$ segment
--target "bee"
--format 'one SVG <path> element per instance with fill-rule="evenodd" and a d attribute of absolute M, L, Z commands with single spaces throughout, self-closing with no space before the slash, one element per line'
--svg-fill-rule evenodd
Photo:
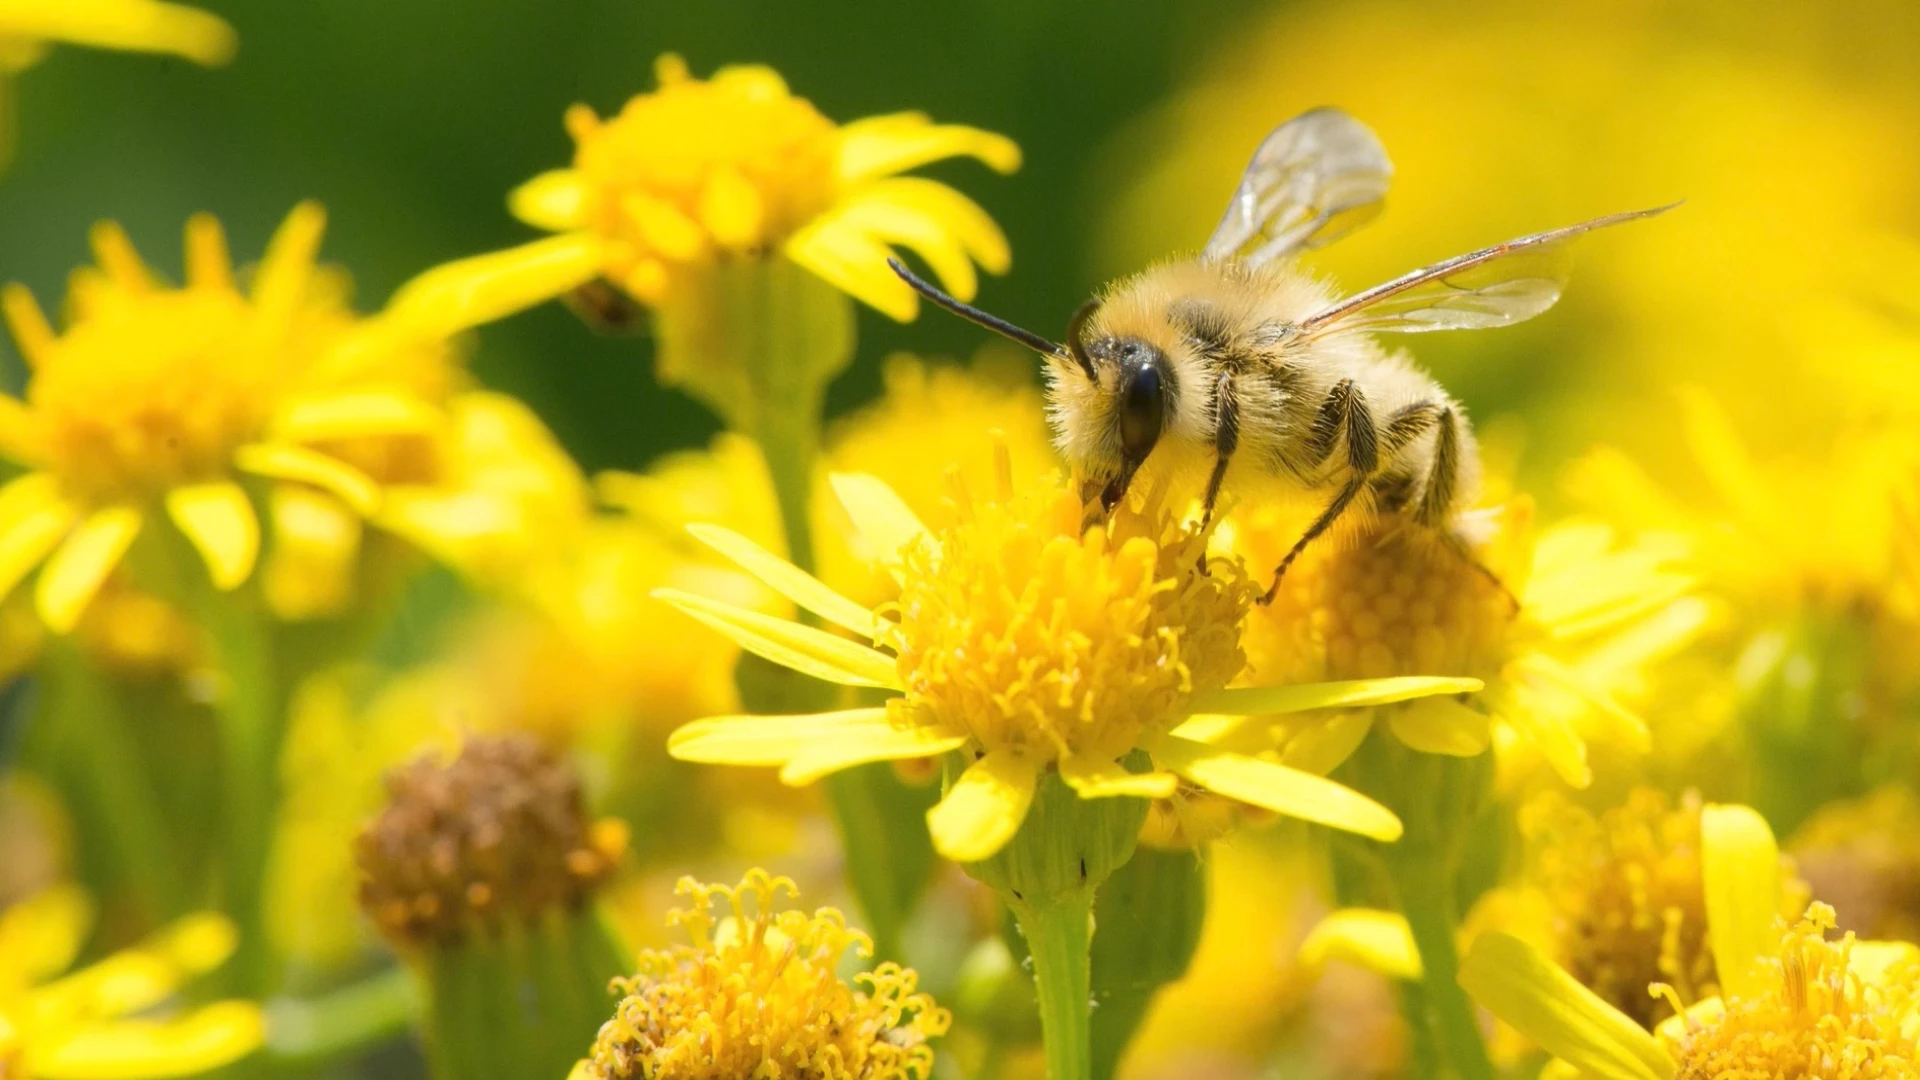
<path fill-rule="evenodd" d="M 1158 265 L 1106 288 L 1071 316 L 1062 345 L 943 294 L 892 259 L 893 271 L 935 304 L 1040 353 L 1045 358 L 1049 416 L 1057 447 L 1085 484 L 1083 497 L 1110 513 L 1144 467 L 1201 490 L 1203 521 L 1210 521 L 1223 488 L 1272 490 L 1317 500 L 1320 511 L 1275 569 L 1269 601 L 1300 552 L 1349 514 L 1394 515 L 1451 538 L 1456 512 L 1474 501 L 1479 470 L 1477 449 L 1463 406 L 1404 353 L 1385 349 L 1374 334 L 1491 328 L 1528 320 L 1554 305 L 1566 280 L 1561 256 L 1568 243 L 1584 233 L 1661 213 L 1671 206 L 1606 216 L 1459 255 L 1343 298 L 1298 265 L 1296 256 L 1337 239 L 1378 213 L 1393 169 L 1374 132 L 1340 110 L 1319 107 L 1279 126 L 1258 147 L 1212 237 L 1197 257 Z"/>

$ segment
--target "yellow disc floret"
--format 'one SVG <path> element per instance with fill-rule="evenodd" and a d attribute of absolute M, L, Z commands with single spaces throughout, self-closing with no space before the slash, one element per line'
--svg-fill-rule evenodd
<path fill-rule="evenodd" d="M 1246 666 L 1238 629 L 1256 593 L 1237 561 L 1217 560 L 1201 573 L 1206 540 L 1197 526 L 1179 521 L 1152 499 L 1118 509 L 1107 527 L 1083 529 L 1083 505 L 1064 488 L 1050 485 L 1023 498 L 976 502 L 961 496 L 955 522 L 908 549 L 897 622 L 883 624 L 881 643 L 895 651 L 907 693 L 901 705 L 907 715 L 928 714 L 948 728 L 962 730 L 987 751 L 1009 751 L 1042 763 L 1075 756 L 1114 761 L 1184 717 L 1194 694 L 1224 686 Z"/>
<path fill-rule="evenodd" d="M 1724 1015 L 1706 1022 L 1677 1020 L 1668 1028 L 1679 1080 L 1770 1080 L 1785 1077 L 1831 1077 L 1858 1080 L 1909 1080 L 1920 1075 L 1920 971 L 1911 959 L 1899 962 L 1884 977 L 1870 981 L 1850 969 L 1856 947 L 1852 934 L 1831 942 L 1824 935 L 1833 927 L 1833 909 L 1814 903 L 1798 926 L 1786 934 L 1778 956 L 1764 959 L 1764 989 L 1758 995 L 1727 1000 Z"/>
<path fill-rule="evenodd" d="M 595 1080 L 742 1080 L 749 1077 L 778 1077 L 787 1080 L 924 1080 L 931 1075 L 934 1055 L 927 1041 L 946 1032 L 951 1016 L 917 989 L 917 973 L 889 962 L 848 982 L 837 973 L 847 952 L 869 957 L 872 943 L 864 933 L 848 928 L 838 910 L 776 910 L 780 895 L 797 896 L 792 882 L 755 869 L 736 887 L 703 884 L 684 878 L 677 889 L 693 906 L 673 912 L 671 921 L 686 930 L 691 943 L 642 954 L 638 975 L 615 983 L 625 996 L 596 1039 L 585 1072 Z M 714 907 L 720 899 L 728 905 L 717 917 Z"/>

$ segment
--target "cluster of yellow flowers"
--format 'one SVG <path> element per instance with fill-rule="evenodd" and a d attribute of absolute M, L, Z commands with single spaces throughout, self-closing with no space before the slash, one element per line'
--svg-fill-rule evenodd
<path fill-rule="evenodd" d="M 1008 237 L 970 197 L 912 170 L 959 157 L 1008 175 L 1022 155 L 1006 136 L 903 112 L 836 124 L 765 66 L 724 67 L 704 79 L 665 55 L 649 89 L 610 115 L 567 109 L 574 158 L 509 193 L 510 213 L 549 236 L 425 269 L 371 313 L 352 307 L 345 271 L 320 261 L 324 210 L 294 206 L 257 260 L 236 262 L 214 216 L 189 219 L 179 280 L 147 264 L 118 224 L 102 222 L 55 318 L 21 285 L 0 292 L 25 385 L 0 397 L 0 684 L 26 724 L 20 768 L 0 785 L 0 1080 L 275 1075 L 333 1067 L 414 1031 L 434 1080 L 931 1080 L 932 1076 L 1303 1075 L 1603 1078 L 1920 1077 L 1920 664 L 1920 448 L 1910 394 L 1914 335 L 1875 313 L 1920 310 L 1898 289 L 1849 290 L 1861 267 L 1920 269 L 1909 242 L 1872 232 L 1872 187 L 1840 161 L 1777 179 L 1765 205 L 1814 204 L 1821 222 L 1746 221 L 1748 188 L 1703 211 L 1729 266 L 1830 239 L 1840 256 L 1757 284 L 1753 311 L 1690 294 L 1648 232 L 1593 291 L 1627 315 L 1530 346 L 1582 370 L 1542 413 L 1541 466 L 1516 464 L 1489 423 L 1486 491 L 1441 532 L 1380 513 L 1294 552 L 1313 508 L 1231 492 L 1218 509 L 1160 475 L 1102 506 L 1054 450 L 1034 378 L 990 346 L 968 366 L 887 356 L 880 399 L 828 423 L 825 388 L 855 357 L 856 302 L 907 322 L 919 297 L 886 263 L 911 253 L 962 302 L 1012 263 Z M 1653 134 L 1748 92 L 1784 101 L 1736 64 L 1699 75 L 1628 17 L 1588 10 L 1560 23 L 1523 68 L 1434 66 L 1450 17 L 1392 5 L 1332 15 L 1290 12 L 1222 55 L 1318 40 L 1312 64 L 1222 63 L 1137 135 L 1165 146 L 1115 194 L 1113 260 L 1142 263 L 1182 244 L 1153 234 L 1235 161 L 1248 105 L 1330 82 L 1365 49 L 1406 72 L 1355 93 L 1406 159 L 1453 188 L 1411 187 L 1404 222 L 1440 233 L 1502 224 L 1465 191 L 1459 117 L 1522 130 L 1511 101 L 1555 65 L 1604 54 L 1688 92 Z M 587 475 L 525 403 L 481 387 L 465 366 L 478 328 L 550 300 L 651 327 L 657 377 L 709 406 L 727 430 L 640 470 Z M 0 87 L 58 42 L 227 60 L 235 34 L 214 15 L 155 0 L 0 0 Z M 1835 435 L 1819 455 L 1750 416 L 1741 386 L 1826 365 L 1792 423 Z M 1617 115 L 1574 84 L 1559 104 L 1613 145 Z M 1777 325 L 1798 295 L 1817 296 L 1829 338 Z M 1545 16 L 1516 2 L 1485 40 L 1530 40 Z M 1726 163 L 1697 149 L 1671 175 L 1725 186 Z M 1642 398 L 1683 357 L 1699 356 L 1670 406 Z M 800 883 L 841 906 L 793 910 Z"/>

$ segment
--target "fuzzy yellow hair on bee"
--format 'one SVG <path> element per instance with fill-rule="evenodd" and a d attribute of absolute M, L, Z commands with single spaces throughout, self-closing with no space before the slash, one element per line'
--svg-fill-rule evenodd
<path fill-rule="evenodd" d="M 1258 148 L 1214 233 L 1198 257 L 1163 264 L 1111 285 L 1072 317 L 1064 346 L 955 300 L 893 263 L 900 277 L 942 307 L 1041 353 L 1047 360 L 1049 414 L 1058 448 L 1109 511 L 1144 468 L 1179 482 L 1190 475 L 1209 517 L 1225 485 L 1322 499 L 1323 508 L 1275 570 L 1273 589 L 1304 548 L 1351 512 L 1396 515 L 1449 536 L 1458 511 L 1473 502 L 1479 457 L 1463 407 L 1405 354 L 1383 348 L 1374 333 L 1494 328 L 1531 319 L 1556 303 L 1564 283 L 1563 249 L 1583 233 L 1664 212 L 1669 206 L 1602 217 L 1453 257 L 1342 299 L 1298 265 L 1296 256 L 1340 237 L 1379 211 L 1393 169 L 1372 131 L 1341 111 L 1320 107 L 1279 126 Z"/>

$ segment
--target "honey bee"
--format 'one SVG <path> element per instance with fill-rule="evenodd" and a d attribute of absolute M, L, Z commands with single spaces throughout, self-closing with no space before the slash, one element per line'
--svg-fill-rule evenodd
<path fill-rule="evenodd" d="M 1457 511 L 1476 497 L 1478 451 L 1462 406 L 1403 353 L 1382 348 L 1373 334 L 1501 327 L 1533 318 L 1556 303 L 1565 279 L 1561 256 L 1569 241 L 1590 231 L 1658 214 L 1671 206 L 1606 216 L 1446 259 L 1343 299 L 1298 265 L 1295 256 L 1338 239 L 1379 212 L 1393 168 L 1373 131 L 1339 110 L 1319 107 L 1276 128 L 1257 149 L 1216 229 L 1198 257 L 1159 265 L 1110 286 L 1071 316 L 1063 345 L 962 303 L 892 262 L 896 274 L 937 305 L 1040 353 L 1046 359 L 1049 415 L 1058 448 L 1085 483 L 1084 496 L 1110 512 L 1144 467 L 1202 490 L 1203 520 L 1210 520 L 1222 489 L 1275 489 L 1318 500 L 1321 510 L 1276 568 L 1268 600 L 1299 553 L 1349 513 L 1394 514 L 1451 538 Z"/>

